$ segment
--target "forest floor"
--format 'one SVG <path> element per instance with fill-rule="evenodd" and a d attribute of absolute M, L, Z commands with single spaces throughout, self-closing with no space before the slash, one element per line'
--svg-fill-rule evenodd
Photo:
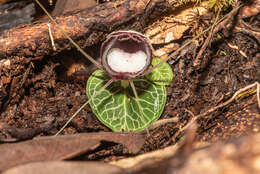
<path fill-rule="evenodd" d="M 211 144 L 216 142 L 229 140 L 260 132 L 260 110 L 256 96 L 257 82 L 260 83 L 260 51 L 258 35 L 238 31 L 239 30 L 228 31 L 224 29 L 214 34 L 200 58 L 199 65 L 193 66 L 202 43 L 198 45 L 192 44 L 186 48 L 185 55 L 172 57 L 169 62 L 173 70 L 174 78 L 171 85 L 167 86 L 167 103 L 160 119 L 177 118 L 177 122 L 164 124 L 150 131 L 138 155 L 165 148 L 174 145 L 186 135 L 181 130 L 186 130 L 185 125 L 189 124 L 194 118 L 227 101 L 239 90 L 249 85 L 254 84 L 249 90 L 244 91 L 229 103 L 196 119 L 197 125 L 194 142 Z M 1 60 L 0 81 L 0 105 L 1 109 L 0 130 L 0 139 L 2 143 L 14 140 L 29 139 L 35 137 L 54 135 L 65 123 L 87 100 L 86 91 L 86 82 L 90 73 L 94 71 L 93 65 L 86 65 L 84 59 L 76 49 L 63 51 L 53 56 L 45 56 L 40 59 L 15 56 Z M 73 160 L 88 160 L 109 162 L 137 155 L 129 152 L 124 145 L 105 141 L 96 148 L 72 157 Z M 85 133 L 112 132 L 101 123 L 92 112 L 90 106 L 86 106 L 76 117 L 62 133 L 66 135 L 70 134 Z M 260 25 L 259 14 L 246 19 L 247 24 L 259 29 Z M 101 42 L 85 49 L 90 55 L 97 56 Z M 87 69 L 88 73 L 81 75 L 74 73 L 79 69 Z M 155 44 L 155 49 L 162 48 L 161 44 Z M 242 27 L 238 24 L 234 24 L 233 28 Z M 180 38 L 177 44 L 181 44 Z M 150 24 L 149 29 L 154 26 Z"/>

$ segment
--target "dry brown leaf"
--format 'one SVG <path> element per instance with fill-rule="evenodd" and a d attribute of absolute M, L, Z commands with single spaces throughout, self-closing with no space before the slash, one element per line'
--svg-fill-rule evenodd
<path fill-rule="evenodd" d="M 240 10 L 239 15 L 243 18 L 247 18 L 258 14 L 259 12 L 260 14 L 260 0 L 253 0 L 252 2 L 245 6 Z"/>
<path fill-rule="evenodd" d="M 172 43 L 172 41 L 180 39 L 183 35 L 184 32 L 188 30 L 191 26 L 190 22 L 192 21 L 194 16 L 199 15 L 203 15 L 207 13 L 208 11 L 202 6 L 193 6 L 195 7 L 190 7 L 186 9 L 181 10 L 170 16 L 163 17 L 163 19 L 159 20 L 146 29 L 145 34 L 147 36 L 151 39 L 151 43 L 154 44 L 166 44 L 166 45 L 154 51 L 154 55 L 162 58 L 166 58 L 168 55 L 170 53 L 177 49 L 178 49 L 179 45 L 175 43 Z"/>
<path fill-rule="evenodd" d="M 166 148 L 143 154 L 133 157 L 132 157 L 110 162 L 110 164 L 112 164 L 122 168 L 133 170 L 137 170 L 137 168 L 142 168 L 150 164 L 152 165 L 175 155 L 178 153 L 178 154 L 182 153 L 182 154 L 186 153 L 186 154 L 190 152 L 191 150 L 196 148 L 200 148 L 209 144 L 207 144 L 200 142 L 195 143 L 195 137 L 197 126 L 197 125 L 193 123 L 190 127 L 187 128 L 185 138 L 174 145 L 167 147 Z"/>
<path fill-rule="evenodd" d="M 112 162 L 116 165 L 124 168 L 128 173 L 137 174 L 156 174 L 160 173 L 179 174 L 186 174 L 190 173 L 203 174 L 207 173 L 214 174 L 229 174 L 233 173 L 240 174 L 258 174 L 260 171 L 260 133 L 252 135 L 231 140 L 227 142 L 221 142 L 215 143 L 208 145 L 202 145 L 202 147 L 200 143 L 198 148 L 194 147 L 195 144 L 193 144 L 193 148 L 187 153 L 184 152 L 185 148 L 184 146 L 180 146 L 177 144 L 174 146 L 168 147 L 156 153 L 144 154 L 147 156 L 141 155 L 136 157 L 128 161 L 125 159 L 118 162 Z M 184 140 L 188 144 L 189 141 Z"/>
<path fill-rule="evenodd" d="M 166 147 L 166 148 L 143 154 L 133 157 L 122 159 L 117 161 L 113 161 L 109 163 L 123 168 L 129 168 L 134 167 L 139 164 L 150 160 L 151 158 L 153 162 L 160 161 L 174 155 L 176 153 L 180 146 L 179 143 L 168 147 Z"/>
<path fill-rule="evenodd" d="M 178 13 L 174 15 L 163 17 L 163 19 L 159 20 L 156 22 L 151 26 L 146 29 L 145 34 L 147 36 L 151 39 L 151 43 L 154 44 L 165 44 L 177 39 L 180 39 L 185 31 L 190 27 L 188 24 L 193 16 L 196 14 L 202 15 L 207 13 L 207 11 L 204 7 L 200 6 L 194 6 L 196 7 L 192 7 L 182 10 Z"/>
<path fill-rule="evenodd" d="M 100 162 L 74 162 L 56 161 L 52 161 L 50 162 L 41 162 L 31 163 L 15 167 L 10 169 L 3 173 L 4 174 L 47 174 L 80 174 L 84 173 L 95 174 L 110 174 L 123 173 L 123 169 L 121 169 L 118 167 Z"/>
<path fill-rule="evenodd" d="M 144 134 L 132 133 L 121 133 L 103 132 L 101 133 L 87 133 L 71 135 L 60 136 L 54 137 L 42 137 L 31 140 L 26 141 L 17 143 L 8 143 L 0 145 L 0 171 L 3 171 L 7 169 L 18 165 L 23 164 L 30 162 L 42 161 L 59 160 L 69 159 L 77 156 L 94 149 L 99 146 L 101 141 L 107 141 L 111 142 L 120 143 L 124 145 L 128 148 L 130 152 L 134 153 L 138 152 L 143 145 L 145 141 Z"/>
<path fill-rule="evenodd" d="M 55 16 L 68 13 L 70 12 L 77 11 L 91 7 L 97 4 L 96 0 L 72 0 L 74 1 L 68 0 L 57 0 L 54 11 L 52 13 L 53 16 Z"/>

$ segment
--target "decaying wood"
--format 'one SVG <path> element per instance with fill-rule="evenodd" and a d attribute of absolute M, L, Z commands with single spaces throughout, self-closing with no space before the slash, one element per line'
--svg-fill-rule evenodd
<path fill-rule="evenodd" d="M 123 1 L 105 3 L 74 15 L 57 17 L 56 20 L 60 27 L 82 47 L 90 46 L 104 39 L 107 34 L 115 30 L 124 29 L 131 29 L 139 31 L 142 31 L 153 18 L 170 9 L 170 7 L 166 0 L 127 0 Z M 0 55 L 1 59 L 13 56 L 35 57 L 55 54 L 65 49 L 71 49 L 72 46 L 59 29 L 53 22 L 47 21 L 45 22 L 17 27 L 4 32 L 0 36 Z M 56 51 L 54 51 L 49 38 L 50 38 L 47 23 L 51 23 L 51 28 L 54 40 L 55 40 Z"/>

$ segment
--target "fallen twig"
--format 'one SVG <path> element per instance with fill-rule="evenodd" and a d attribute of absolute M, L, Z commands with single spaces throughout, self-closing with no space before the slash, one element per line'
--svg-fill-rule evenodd
<path fill-rule="evenodd" d="M 212 37 L 215 33 L 214 27 L 210 30 L 209 34 L 206 39 L 199 51 L 193 63 L 193 64 L 195 67 L 198 66 L 199 63 L 202 55 L 205 50 L 209 44 L 211 39 L 212 39 Z M 216 25 L 217 22 L 219 17 L 220 9 L 216 17 L 215 21 L 213 25 Z"/>
<path fill-rule="evenodd" d="M 196 121 L 200 118 L 204 117 L 204 116 L 208 115 L 213 112 L 220 108 L 221 108 L 229 104 L 238 98 L 240 94 L 254 87 L 256 87 L 256 91 L 258 107 L 260 110 L 260 84 L 259 82 L 255 82 L 255 83 L 249 85 L 243 88 L 238 90 L 230 99 L 225 102 L 218 105 L 214 107 L 213 107 L 205 112 L 201 114 L 194 116 L 194 114 L 192 112 L 188 111 L 192 116 L 191 120 L 183 127 L 178 130 L 173 137 L 173 141 L 185 130 L 189 127 Z"/>
<path fill-rule="evenodd" d="M 212 29 L 208 37 L 201 48 L 193 63 L 194 68 L 195 67 L 199 67 L 201 60 L 201 56 L 204 51 L 206 48 L 212 36 L 219 31 L 224 28 L 226 28 L 226 26 L 230 21 L 231 20 L 232 20 L 234 16 L 238 13 L 241 6 L 238 6 L 238 8 L 236 8 L 229 13 L 224 20 L 215 26 L 214 29 Z"/>

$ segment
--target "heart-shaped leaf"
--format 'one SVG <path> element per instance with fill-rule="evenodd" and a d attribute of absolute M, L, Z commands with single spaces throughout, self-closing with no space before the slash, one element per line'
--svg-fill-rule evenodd
<path fill-rule="evenodd" d="M 173 77 L 173 73 L 171 68 L 168 63 L 164 63 L 145 76 L 148 80 L 158 85 L 170 85 L 170 84 L 172 81 Z M 162 59 L 157 58 L 153 58 L 152 62 L 152 66 L 154 66 L 158 64 L 161 60 Z"/>
<path fill-rule="evenodd" d="M 144 117 L 143 119 L 137 104 L 137 100 L 134 96 L 134 94 L 130 86 L 126 87 L 127 88 L 122 87 L 121 82 L 117 81 L 111 84 L 108 88 L 104 90 L 96 96 L 93 99 L 90 103 L 92 110 L 100 121 L 105 125 L 110 128 L 114 131 L 132 131 L 143 130 L 150 125 L 159 118 L 164 108 L 166 101 L 166 91 L 165 86 L 156 85 L 143 78 L 141 79 L 135 79 L 134 82 L 139 98 Z M 101 70 L 97 70 L 92 74 L 88 80 L 87 85 L 87 94 L 89 98 L 96 92 L 100 90 L 106 83 L 110 78 L 105 72 Z"/>

